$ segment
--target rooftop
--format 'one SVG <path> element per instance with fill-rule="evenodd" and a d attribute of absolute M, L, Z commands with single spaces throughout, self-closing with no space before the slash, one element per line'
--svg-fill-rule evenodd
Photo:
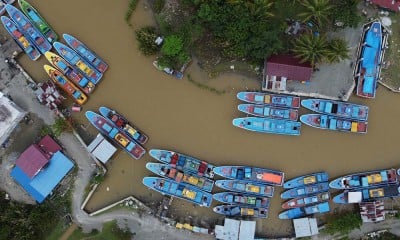
<path fill-rule="evenodd" d="M 11 133 L 19 123 L 21 121 L 25 114 L 25 112 L 21 109 L 13 102 L 8 98 L 4 96 L 4 95 L 1 91 L 0 94 L 0 144 L 4 143 L 7 139 Z"/>
<path fill-rule="evenodd" d="M 379 6 L 383 8 L 388 9 L 392 11 L 397 12 L 400 10 L 400 1 L 396 0 L 370 0 L 370 2 Z"/>
<path fill-rule="evenodd" d="M 268 76 L 275 76 L 284 77 L 288 80 L 309 81 L 313 72 L 312 66 L 308 62 L 304 63 L 300 63 L 300 59 L 297 58 L 292 55 L 288 54 L 284 54 L 282 55 L 276 55 L 272 56 L 265 61 L 265 74 Z"/>

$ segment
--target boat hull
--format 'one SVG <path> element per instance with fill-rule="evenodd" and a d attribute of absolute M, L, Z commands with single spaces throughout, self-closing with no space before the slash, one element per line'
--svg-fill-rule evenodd
<path fill-rule="evenodd" d="M 236 95 L 238 99 L 249 103 L 256 104 L 270 105 L 278 107 L 295 108 L 299 108 L 300 106 L 300 98 L 298 97 L 286 95 L 271 94 L 267 93 L 257 92 L 240 92 Z"/>
<path fill-rule="evenodd" d="M 288 109 L 273 107 L 268 105 L 246 104 L 239 104 L 238 106 L 238 110 L 247 114 L 249 114 L 258 117 L 267 117 L 277 119 L 285 119 L 295 121 L 299 120 L 298 119 L 298 110 L 294 109 Z"/>
<path fill-rule="evenodd" d="M 318 213 L 326 213 L 330 211 L 329 203 L 328 202 L 324 202 L 314 205 L 305 207 L 289 209 L 279 214 L 279 218 L 282 219 L 292 219 L 299 218 Z"/>
<path fill-rule="evenodd" d="M 170 178 L 171 179 L 177 182 L 184 182 L 184 183 L 192 185 L 204 191 L 211 192 L 213 188 L 214 184 L 214 181 L 210 179 L 203 177 L 199 177 L 194 174 L 189 173 L 185 173 L 174 168 L 166 164 L 160 163 L 154 163 L 150 162 L 146 164 L 146 168 L 152 172 L 162 177 Z"/>
<path fill-rule="evenodd" d="M 270 198 L 266 197 L 263 197 L 255 195 L 241 193 L 231 192 L 222 192 L 220 193 L 213 194 L 214 201 L 215 200 L 224 203 L 228 204 L 239 205 L 255 207 L 260 208 L 268 208 L 270 203 Z"/>
<path fill-rule="evenodd" d="M 317 193 L 329 191 L 329 186 L 328 182 L 321 182 L 323 183 L 319 183 L 305 186 L 297 188 L 294 188 L 287 190 L 281 194 L 281 198 L 284 199 L 294 198 L 306 196 L 306 195 L 317 194 Z"/>
<path fill-rule="evenodd" d="M 268 209 L 266 208 L 250 208 L 245 206 L 231 205 L 220 205 L 213 208 L 213 212 L 220 214 L 230 217 L 241 217 L 260 218 L 267 218 L 268 216 Z"/>
<path fill-rule="evenodd" d="M 282 208 L 285 209 L 295 208 L 304 207 L 310 205 L 319 203 L 327 201 L 331 200 L 330 199 L 330 193 L 328 192 L 323 192 L 318 194 L 309 196 L 301 197 L 289 200 L 282 204 Z"/>
<path fill-rule="evenodd" d="M 299 136 L 300 134 L 301 124 L 300 122 L 287 120 L 267 118 L 251 117 L 247 117 L 243 118 L 239 118 L 233 119 L 232 124 L 237 127 L 247 130 L 261 133 L 276 134 L 282 135 Z"/>
<path fill-rule="evenodd" d="M 252 181 L 234 180 L 217 180 L 214 184 L 220 188 L 230 191 L 245 193 L 259 196 L 268 197 L 272 197 L 274 193 L 274 187 L 269 185 L 251 182 Z"/>
<path fill-rule="evenodd" d="M 385 199 L 389 198 L 400 197 L 400 184 L 393 184 L 395 185 L 390 185 L 371 188 L 358 189 L 350 190 L 344 192 L 338 195 L 333 198 L 333 202 L 339 204 L 345 204 L 365 202 L 371 202 Z"/>
<path fill-rule="evenodd" d="M 291 179 L 287 181 L 283 184 L 283 188 L 287 188 L 286 189 L 301 187 L 307 185 L 319 183 L 323 182 L 327 182 L 329 179 L 328 173 L 324 172 L 318 172 L 316 173 L 308 174 Z"/>
<path fill-rule="evenodd" d="M 254 167 L 242 166 L 220 166 L 214 168 L 214 173 L 218 175 L 229 179 L 238 180 L 243 180 L 257 182 L 272 185 L 278 186 L 282 186 L 284 179 L 284 172 L 274 170 Z"/>
<path fill-rule="evenodd" d="M 300 117 L 300 121 L 308 126 L 320 129 L 352 133 L 359 133 L 363 134 L 367 133 L 368 122 L 364 121 L 353 120 L 341 118 L 337 118 L 333 116 L 326 115 L 320 114 L 305 114 Z"/>
<path fill-rule="evenodd" d="M 162 194 L 164 194 L 179 198 L 196 204 L 200 206 L 210 207 L 212 202 L 212 194 L 198 189 L 188 184 L 182 183 L 178 183 L 172 180 L 158 177 L 144 177 L 143 180 L 143 184 L 151 189 L 159 192 Z"/>
<path fill-rule="evenodd" d="M 106 107 L 102 106 L 99 109 L 99 111 L 103 116 L 115 124 L 113 125 L 115 126 L 121 130 L 127 135 L 139 143 L 143 145 L 144 144 L 148 141 L 148 136 L 146 135 L 135 126 L 128 121 L 127 119 L 117 112 L 116 111 Z M 119 124 L 117 123 L 126 124 L 123 126 L 119 126 Z M 114 117 L 118 120 L 114 121 L 113 122 L 113 118 Z"/>
<path fill-rule="evenodd" d="M 385 185 L 390 184 L 394 184 L 398 183 L 400 169 L 396 170 L 397 169 L 386 169 L 384 170 L 380 170 L 363 172 L 351 174 L 344 176 L 335 179 L 329 183 L 330 188 L 337 189 L 349 189 L 366 188 Z"/>
<path fill-rule="evenodd" d="M 106 136 L 119 146 L 129 154 L 129 155 L 135 159 L 140 159 L 147 151 L 140 145 L 132 140 L 122 132 L 113 126 L 111 122 L 102 116 L 96 113 L 91 111 L 87 111 L 85 115 L 91 124 L 99 130 L 102 134 Z"/>

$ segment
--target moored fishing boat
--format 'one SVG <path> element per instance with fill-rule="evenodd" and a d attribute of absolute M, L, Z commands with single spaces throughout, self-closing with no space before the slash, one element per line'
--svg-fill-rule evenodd
<path fill-rule="evenodd" d="M 168 195 L 182 199 L 196 204 L 200 206 L 210 207 L 212 200 L 212 194 L 204 191 L 202 191 L 195 187 L 191 185 L 184 183 L 179 183 L 173 180 L 157 177 L 144 177 L 143 180 L 143 184 L 148 187 L 163 194 Z"/>
<path fill-rule="evenodd" d="M 291 179 L 287 181 L 283 184 L 283 188 L 295 188 L 304 186 L 323 182 L 327 182 L 329 179 L 327 172 L 318 172 L 314 173 L 308 174 Z"/>
<path fill-rule="evenodd" d="M 262 104 L 275 106 L 280 107 L 295 108 L 299 108 L 300 106 L 300 97 L 285 95 L 272 94 L 260 92 L 240 92 L 236 94 L 238 99 L 249 103 L 256 104 Z"/>
<path fill-rule="evenodd" d="M 287 190 L 282 193 L 281 194 L 281 198 L 284 199 L 294 198 L 301 197 L 308 195 L 317 194 L 317 193 L 329 191 L 329 186 L 328 182 L 323 182 L 321 183 L 314 184 L 312 185 L 308 185 L 296 188 L 294 188 Z"/>
<path fill-rule="evenodd" d="M 78 71 L 68 63 L 62 58 L 56 54 L 52 52 L 49 51 L 45 53 L 45 55 L 46 59 L 56 68 L 61 72 L 69 79 L 72 81 L 79 87 L 87 94 L 90 94 L 95 89 L 95 85 L 91 82 Z"/>
<path fill-rule="evenodd" d="M 271 185 L 282 186 L 284 179 L 284 172 L 269 169 L 253 167 L 243 166 L 219 166 L 214 168 L 214 173 L 218 175 L 229 179 L 238 180 L 244 180 L 262 183 Z"/>
<path fill-rule="evenodd" d="M 301 105 L 306 108 L 321 114 L 326 114 L 335 116 L 341 118 L 349 118 L 363 121 L 367 121 L 369 110 L 368 106 L 345 102 L 331 100 L 321 99 L 305 99 L 301 101 Z"/>
<path fill-rule="evenodd" d="M 298 110 L 294 109 L 282 108 L 278 108 L 267 105 L 247 104 L 239 104 L 238 106 L 238 110 L 247 114 L 249 114 L 258 117 L 267 117 L 279 119 L 286 119 L 290 120 L 297 121 L 298 117 Z"/>
<path fill-rule="evenodd" d="M 59 42 L 54 42 L 53 45 L 57 52 L 69 63 L 73 66 L 74 66 L 86 77 L 94 84 L 98 84 L 102 77 L 102 73 L 100 73 L 97 69 L 92 66 L 85 60 L 72 49 L 63 44 Z"/>
<path fill-rule="evenodd" d="M 61 73 L 61 72 L 54 68 L 48 65 L 44 65 L 44 68 L 46 72 L 49 76 L 56 84 L 58 86 L 65 92 L 70 96 L 72 97 L 75 102 L 81 105 L 83 105 L 87 100 L 87 96 L 78 88 Z"/>
<path fill-rule="evenodd" d="M 164 67 L 159 64 L 158 61 L 153 61 L 153 66 L 159 70 L 162 71 L 167 74 L 175 77 L 178 79 L 182 79 L 183 77 L 183 73 L 180 72 L 172 69 L 168 67 Z"/>
<path fill-rule="evenodd" d="M 320 114 L 305 114 L 300 117 L 300 121 L 305 124 L 312 127 L 322 129 L 337 131 L 341 132 L 358 133 L 366 133 L 368 124 L 366 121 L 351 120 L 347 119 L 339 118 L 332 116 Z"/>
<path fill-rule="evenodd" d="M 330 211 L 329 203 L 328 202 L 324 202 L 322 203 L 318 203 L 318 204 L 305 207 L 289 209 L 279 214 L 279 219 L 292 219 L 299 218 L 318 213 L 326 213 Z"/>
<path fill-rule="evenodd" d="M 377 83 L 379 78 L 382 58 L 382 27 L 381 22 L 377 21 L 372 23 L 372 24 L 364 36 L 359 63 L 356 67 L 356 73 L 355 78 L 357 82 L 356 92 L 357 96 L 368 98 L 375 98 L 376 94 Z"/>
<path fill-rule="evenodd" d="M 242 205 L 260 208 L 268 208 L 270 203 L 270 198 L 247 194 L 234 192 L 219 192 L 221 193 L 217 193 L 213 194 L 213 198 L 218 201 L 223 203 L 237 205 Z"/>
<path fill-rule="evenodd" d="M 5 12 L 5 3 L 4 3 L 0 1 L 0 15 L 4 14 Z"/>
<path fill-rule="evenodd" d="M 18 0 L 18 3 L 21 9 L 25 14 L 31 21 L 35 26 L 46 38 L 50 43 L 57 41 L 58 37 L 56 33 L 55 32 L 46 21 L 31 4 L 24 0 Z"/>
<path fill-rule="evenodd" d="M 112 123 L 108 120 L 102 116 L 92 111 L 87 111 L 85 115 L 92 125 L 96 127 L 101 133 L 109 138 L 124 150 L 131 156 L 135 159 L 139 159 L 147 152 L 144 148 L 137 143 L 133 141 L 121 131 L 114 127 Z"/>
<path fill-rule="evenodd" d="M 186 173 L 182 171 L 176 169 L 167 164 L 159 163 L 154 163 L 150 162 L 146 164 L 146 168 L 152 172 L 162 177 L 164 177 L 172 179 L 179 183 L 180 182 L 190 184 L 204 191 L 211 192 L 213 188 L 214 182 L 213 180 L 203 177 L 196 176 L 195 174 L 190 173 Z"/>
<path fill-rule="evenodd" d="M 206 162 L 187 155 L 168 150 L 155 149 L 151 149 L 149 152 L 150 156 L 157 160 L 170 165 L 179 170 L 186 172 L 191 172 L 200 176 L 204 176 L 208 178 L 213 178 L 214 174 L 213 169 L 215 166 Z"/>
<path fill-rule="evenodd" d="M 331 188 L 338 189 L 347 189 L 362 188 L 366 188 L 384 185 L 397 183 L 399 177 L 400 169 L 396 170 L 397 169 L 385 169 L 383 170 L 379 170 L 355 173 L 340 177 L 330 182 L 329 185 Z"/>
<path fill-rule="evenodd" d="M 229 191 L 232 191 L 246 193 L 261 196 L 268 197 L 272 197 L 274 193 L 274 187 L 269 185 L 259 183 L 255 183 L 250 181 L 236 180 L 217 180 L 214 184 L 220 188 L 225 189 Z"/>
<path fill-rule="evenodd" d="M 400 184 L 392 184 L 394 185 L 389 185 L 370 188 L 358 189 L 345 191 L 338 195 L 333 198 L 333 202 L 340 204 L 356 203 L 365 202 L 371 202 L 388 198 L 400 197 Z"/>
<path fill-rule="evenodd" d="M 34 27 L 27 17 L 19 10 L 13 6 L 8 4 L 7 4 L 5 8 L 11 18 L 22 31 L 32 42 L 38 49 L 42 54 L 43 54 L 48 51 L 52 48 L 51 44 L 48 41 L 36 27 Z"/>
<path fill-rule="evenodd" d="M 99 112 L 106 118 L 112 122 L 113 122 L 116 127 L 121 130 L 130 137 L 142 145 L 146 143 L 148 139 L 148 136 L 146 135 L 135 126 L 128 121 L 127 119 L 117 112 L 116 111 L 106 107 L 102 106 L 99 108 Z"/>
<path fill-rule="evenodd" d="M 213 208 L 213 212 L 220 214 L 230 217 L 243 217 L 262 218 L 267 218 L 268 216 L 268 209 L 266 208 L 251 208 L 246 206 L 232 205 L 220 205 Z"/>
<path fill-rule="evenodd" d="M 1 20 L 3 24 L 7 31 L 24 52 L 28 55 L 30 59 L 34 61 L 38 59 L 39 58 L 41 54 L 37 48 L 31 41 L 31 40 L 24 35 L 18 28 L 17 26 L 12 20 L 5 16 L 1 16 Z"/>
<path fill-rule="evenodd" d="M 232 124 L 237 127 L 247 130 L 256 132 L 273 134 L 288 135 L 296 136 L 300 135 L 301 123 L 296 121 L 292 121 L 283 119 L 261 118 L 257 117 L 246 117 L 244 118 L 239 118 L 233 119 Z"/>
<path fill-rule="evenodd" d="M 99 72 L 104 73 L 108 68 L 108 64 L 98 56 L 95 52 L 91 50 L 84 44 L 76 38 L 68 34 L 63 34 L 63 37 L 67 44 L 73 49 L 82 57 L 98 70 Z"/>
<path fill-rule="evenodd" d="M 309 196 L 301 197 L 289 200 L 282 204 L 282 208 L 285 209 L 295 208 L 302 207 L 313 204 L 315 204 L 327 201 L 330 199 L 330 193 L 328 192 L 323 192 L 321 193 L 317 193 L 319 194 Z"/>

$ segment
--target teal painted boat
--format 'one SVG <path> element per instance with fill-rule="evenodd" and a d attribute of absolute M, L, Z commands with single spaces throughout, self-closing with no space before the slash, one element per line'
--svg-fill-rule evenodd
<path fill-rule="evenodd" d="M 287 188 L 285 189 L 291 188 L 295 188 L 304 186 L 323 182 L 327 182 L 329 179 L 328 173 L 324 172 L 316 172 L 318 173 L 314 173 L 308 174 L 291 179 L 287 181 L 283 184 L 283 188 Z"/>
<path fill-rule="evenodd" d="M 274 187 L 269 185 L 259 183 L 255 183 L 251 181 L 237 180 L 217 180 L 215 183 L 216 186 L 220 188 L 225 189 L 229 191 L 240 192 L 255 195 L 267 197 L 272 197 L 274 193 Z"/>
<path fill-rule="evenodd" d="M 309 196 L 301 197 L 289 200 L 282 204 L 282 208 L 285 209 L 295 208 L 302 207 L 306 206 L 323 202 L 329 201 L 330 197 L 330 193 L 328 192 L 323 192 L 321 193 L 317 193 L 319 194 Z"/>
<path fill-rule="evenodd" d="M 237 127 L 247 130 L 262 133 L 274 134 L 287 135 L 296 136 L 300 135 L 301 124 L 300 122 L 281 119 L 264 118 L 256 117 L 247 117 L 243 118 L 237 118 L 232 121 L 232 124 Z"/>
<path fill-rule="evenodd" d="M 339 204 L 357 203 L 364 202 L 372 202 L 389 198 L 395 198 L 400 197 L 400 184 L 395 184 L 391 185 L 368 188 L 349 190 L 347 190 L 333 198 L 333 202 Z"/>
<path fill-rule="evenodd" d="M 239 104 L 238 106 L 238 110 L 247 114 L 249 114 L 258 117 L 266 117 L 280 119 L 285 119 L 295 121 L 299 120 L 298 119 L 298 110 L 296 109 L 286 108 L 279 108 L 267 105 L 249 104 Z"/>
<path fill-rule="evenodd" d="M 306 216 L 315 214 L 320 213 L 320 214 L 329 212 L 330 210 L 329 204 L 328 202 L 324 202 L 318 204 L 305 207 L 289 209 L 279 214 L 279 219 L 292 219 L 304 217 Z"/>
<path fill-rule="evenodd" d="M 218 201 L 223 203 L 235 205 L 241 205 L 254 207 L 261 208 L 268 208 L 270 203 L 270 199 L 271 198 L 254 195 L 242 193 L 232 192 L 220 192 L 222 193 L 217 193 L 213 194 L 213 198 Z"/>
<path fill-rule="evenodd" d="M 213 212 L 220 214 L 230 217 L 238 217 L 257 218 L 267 218 L 268 216 L 268 208 L 252 208 L 247 206 L 231 205 L 221 205 L 213 208 Z"/>
<path fill-rule="evenodd" d="M 257 182 L 272 185 L 278 186 L 282 186 L 284 179 L 284 173 L 280 171 L 270 169 L 254 167 L 244 166 L 219 166 L 214 168 L 214 173 L 218 175 L 229 179 L 238 180 L 243 180 Z"/>

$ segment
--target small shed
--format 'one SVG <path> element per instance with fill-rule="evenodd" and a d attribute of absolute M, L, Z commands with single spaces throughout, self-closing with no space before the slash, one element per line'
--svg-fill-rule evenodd
<path fill-rule="evenodd" d="M 225 218 L 224 226 L 216 225 L 215 230 L 215 235 L 217 239 L 226 240 L 254 240 L 255 233 L 256 223 L 255 221 L 243 221 Z"/>
<path fill-rule="evenodd" d="M 89 152 L 93 154 L 98 160 L 105 164 L 113 155 L 117 150 L 113 145 L 109 142 L 99 133 L 93 141 L 89 144 L 87 148 Z"/>
<path fill-rule="evenodd" d="M 21 120 L 22 120 L 26 113 L 12 101 L 8 98 L 1 92 L 0 93 L 0 144 L 3 144 L 8 138 L 12 132 L 18 125 Z"/>
<path fill-rule="evenodd" d="M 313 235 L 317 235 L 319 232 L 317 222 L 315 218 L 300 218 L 298 219 L 294 219 L 293 222 L 295 230 L 296 238 L 312 236 Z"/>
<path fill-rule="evenodd" d="M 358 203 L 362 202 L 362 192 L 349 192 L 347 193 L 348 195 L 348 202 L 351 203 Z"/>

